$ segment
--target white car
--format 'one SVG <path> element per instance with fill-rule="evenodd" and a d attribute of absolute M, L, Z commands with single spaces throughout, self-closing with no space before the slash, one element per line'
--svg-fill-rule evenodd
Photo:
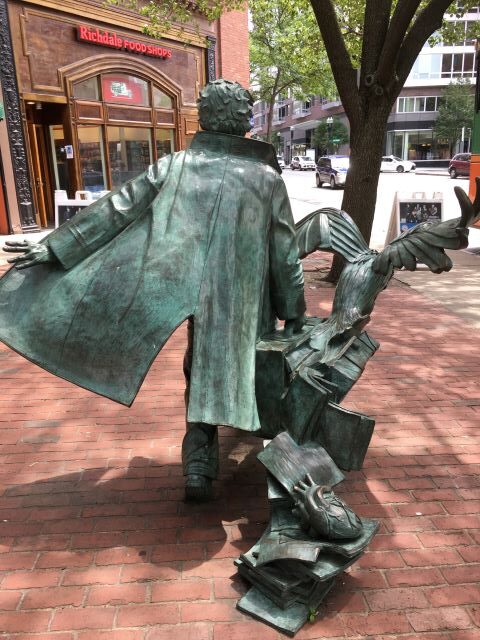
<path fill-rule="evenodd" d="M 277 156 L 277 161 L 281 169 L 283 169 L 285 168 L 285 164 L 284 160 L 282 156 Z"/>
<path fill-rule="evenodd" d="M 402 160 L 402 159 L 392 155 L 387 156 L 383 156 L 381 163 L 381 171 L 386 172 L 390 171 L 400 173 L 412 171 L 416 169 L 416 165 L 412 162 L 407 160 Z"/>
<path fill-rule="evenodd" d="M 307 156 L 293 156 L 291 163 L 291 169 L 293 170 L 297 169 L 302 170 L 315 170 L 316 166 L 314 160 Z"/>

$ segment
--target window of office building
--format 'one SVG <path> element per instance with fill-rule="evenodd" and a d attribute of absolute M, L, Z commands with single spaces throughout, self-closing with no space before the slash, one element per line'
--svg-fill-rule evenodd
<path fill-rule="evenodd" d="M 409 78 L 414 80 L 425 79 L 435 79 L 441 77 L 442 55 L 441 53 L 421 53 L 416 59 L 411 71 Z"/>
<path fill-rule="evenodd" d="M 472 45 L 472 41 L 476 38 L 477 34 L 476 29 L 478 17 L 478 7 L 473 7 L 468 10 L 470 20 L 463 20 L 453 21 L 455 28 L 455 35 L 453 39 L 449 40 L 446 44 L 456 46 L 467 46 Z"/>
<path fill-rule="evenodd" d="M 458 53 L 421 53 L 416 60 L 412 68 L 409 79 L 414 80 L 447 79 L 447 80 L 464 77 L 475 77 L 474 58 L 474 52 L 460 52 Z"/>
<path fill-rule="evenodd" d="M 397 112 L 400 113 L 427 112 L 433 112 L 438 110 L 438 96 L 420 96 L 418 97 L 399 97 L 397 103 Z"/>
<path fill-rule="evenodd" d="M 280 121 L 284 121 L 285 119 L 288 115 L 288 104 L 279 104 L 281 105 L 276 105 L 274 112 L 274 121 L 278 122 Z"/>
<path fill-rule="evenodd" d="M 474 77 L 474 54 L 473 53 L 453 53 L 443 54 L 442 59 L 442 70 L 441 74 L 442 78 L 453 79 L 463 77 Z"/>
<path fill-rule="evenodd" d="M 293 113 L 294 117 L 302 117 L 310 113 L 311 105 L 311 100 L 302 101 L 296 100 L 293 104 Z"/>

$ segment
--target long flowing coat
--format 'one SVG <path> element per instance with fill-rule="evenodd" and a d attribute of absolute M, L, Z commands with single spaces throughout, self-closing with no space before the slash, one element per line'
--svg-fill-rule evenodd
<path fill-rule="evenodd" d="M 163 158 L 141 175 L 93 204 L 49 235 L 46 240 L 58 261 L 23 270 L 11 269 L 0 281 L 0 339 L 30 360 L 61 377 L 124 404 L 131 405 L 153 360 L 174 330 L 189 316 L 195 319 L 195 336 L 188 413 L 188 421 L 228 425 L 251 431 L 259 428 L 255 391 L 255 346 L 258 336 L 271 329 L 274 316 L 285 320 L 297 317 L 305 310 L 302 273 L 289 201 L 271 145 L 226 134 L 203 132 L 196 134 L 190 149 Z"/>

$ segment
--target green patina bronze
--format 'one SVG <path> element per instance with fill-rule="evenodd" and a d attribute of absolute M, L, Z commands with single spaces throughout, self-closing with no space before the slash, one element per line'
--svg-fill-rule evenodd
<path fill-rule="evenodd" d="M 379 293 L 386 287 L 396 268 L 415 269 L 419 260 L 437 273 L 452 267 L 444 250 L 466 247 L 469 226 L 480 216 L 480 188 L 473 205 L 462 190 L 456 190 L 462 211 L 460 219 L 418 225 L 390 243 L 381 254 L 370 250 L 348 214 L 334 209 L 316 210 L 295 227 L 273 146 L 242 137 L 250 129 L 251 95 L 238 84 L 220 80 L 209 84 L 200 93 L 199 112 L 203 132 L 196 134 L 189 149 L 161 159 L 144 173 L 85 209 L 39 243 L 7 243 L 7 250 L 22 254 L 11 261 L 16 265 L 0 281 L 0 339 L 33 362 L 69 381 L 126 405 L 131 405 L 150 366 L 174 330 L 188 318 L 188 345 L 184 368 L 186 378 L 187 432 L 182 449 L 189 498 L 208 498 L 218 464 L 217 424 L 236 427 L 273 440 L 258 457 L 266 468 L 271 519 L 260 541 L 237 561 L 238 570 L 253 586 L 238 604 L 240 609 L 291 635 L 313 616 L 339 573 L 359 558 L 377 530 L 377 522 L 359 517 L 330 489 L 344 478 L 341 470 L 360 469 L 375 425 L 373 419 L 340 406 L 378 346 L 364 331 Z M 327 319 L 306 318 L 301 258 L 318 249 L 341 254 L 347 263 L 338 283 L 331 314 Z M 285 319 L 285 328 L 277 330 L 276 319 Z"/>
<path fill-rule="evenodd" d="M 162 159 L 137 178 L 99 200 L 48 236 L 46 243 L 54 259 L 27 270 L 11 269 L 0 282 L 0 339 L 24 356 L 64 379 L 130 406 L 153 360 L 172 333 L 186 318 L 194 317 L 195 335 L 187 420 L 256 431 L 260 426 L 255 398 L 255 347 L 258 336 L 274 329 L 275 317 L 288 320 L 303 316 L 305 308 L 302 271 L 289 201 L 272 146 L 226 133 L 199 132 L 188 149 Z"/>

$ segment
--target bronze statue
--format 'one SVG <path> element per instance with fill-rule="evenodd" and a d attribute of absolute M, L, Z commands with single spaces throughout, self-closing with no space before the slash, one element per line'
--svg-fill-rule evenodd
<path fill-rule="evenodd" d="M 9 242 L 5 250 L 21 254 L 9 260 L 15 267 L 0 280 L 0 340 L 40 366 L 76 384 L 130 406 L 153 360 L 175 329 L 188 319 L 188 346 L 184 362 L 186 380 L 187 430 L 182 447 L 187 499 L 208 499 L 218 467 L 217 425 L 233 426 L 272 440 L 258 456 L 266 468 L 272 518 L 258 543 L 237 561 L 238 570 L 253 586 L 238 604 L 240 609 L 293 636 L 328 593 L 336 576 L 361 556 L 379 526 L 374 520 L 358 517 L 331 489 L 344 478 L 341 470 L 360 469 L 375 425 L 373 419 L 343 408 L 340 404 L 379 345 L 364 332 L 377 297 L 387 285 L 396 268 L 415 269 L 419 260 L 436 273 L 452 267 L 445 250 L 466 247 L 469 225 L 480 217 L 480 187 L 473 205 L 461 189 L 456 189 L 462 212 L 461 218 L 444 222 L 425 222 L 401 235 L 379 254 L 370 249 L 347 213 L 333 209 L 319 209 L 295 226 L 273 146 L 243 137 L 250 128 L 251 95 L 237 83 L 220 80 L 208 84 L 200 94 L 199 109 L 202 132 L 196 134 L 189 149 L 164 157 L 142 174 L 83 210 L 39 243 Z M 316 250 L 337 252 L 347 261 L 337 286 L 331 315 L 326 319 L 306 317 L 301 258 Z M 276 319 L 286 320 L 283 330 L 276 330 Z"/>

